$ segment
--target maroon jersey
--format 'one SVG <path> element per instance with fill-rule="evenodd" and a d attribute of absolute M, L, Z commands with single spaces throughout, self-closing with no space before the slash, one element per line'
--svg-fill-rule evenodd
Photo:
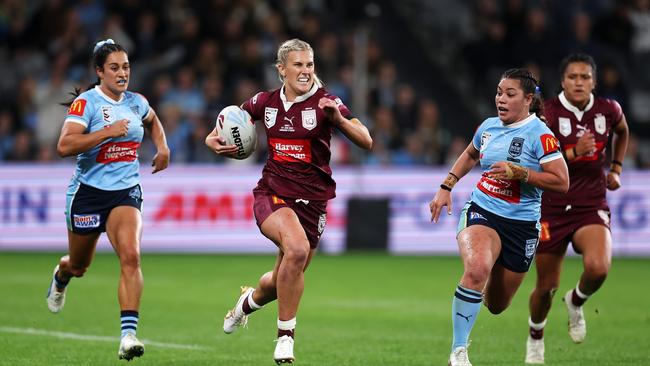
<path fill-rule="evenodd" d="M 330 94 L 324 89 L 314 86 L 309 93 L 299 97 L 293 102 L 287 102 L 279 89 L 268 92 L 261 92 L 242 104 L 242 108 L 250 114 L 254 121 L 263 121 L 265 127 L 269 154 L 259 185 L 269 187 L 277 196 L 315 200 L 327 200 L 335 197 L 335 183 L 331 176 L 330 159 L 330 142 L 334 124 L 318 106 L 319 100 L 324 97 L 334 100 L 343 116 L 348 117 L 351 113 L 338 97 Z"/>
<path fill-rule="evenodd" d="M 592 154 L 581 156 L 567 163 L 569 171 L 570 185 L 568 193 L 564 194 L 545 191 L 542 198 L 542 209 L 565 209 L 568 204 L 575 208 L 584 207 L 598 208 L 606 206 L 606 176 L 603 170 L 603 166 L 606 158 L 606 149 L 611 129 L 621 121 L 623 114 L 621 107 L 615 100 L 598 97 L 592 97 L 584 111 L 579 110 L 568 102 L 568 101 L 562 92 L 558 97 L 546 101 L 544 108 L 544 115 L 547 119 L 547 123 L 559 141 L 563 150 L 570 149 L 576 145 L 579 137 L 588 131 L 592 132 L 595 136 L 596 150 Z"/>

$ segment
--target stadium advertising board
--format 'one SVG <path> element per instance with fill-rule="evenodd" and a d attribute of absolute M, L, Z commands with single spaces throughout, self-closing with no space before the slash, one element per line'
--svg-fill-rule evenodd
<path fill-rule="evenodd" d="M 210 252 L 265 253 L 274 251 L 275 247 L 261 235 L 254 221 L 252 206 L 252 190 L 260 176 L 261 166 L 216 165 L 212 166 L 174 166 L 153 176 L 148 169 L 142 169 L 144 231 L 141 249 L 146 252 Z M 337 196 L 328 206 L 328 223 L 320 245 L 324 252 L 337 253 L 345 251 L 346 203 L 352 197 L 368 198 L 387 197 L 390 203 L 389 232 L 389 251 L 400 254 L 421 253 L 425 254 L 456 253 L 455 230 L 459 213 L 479 175 L 474 171 L 459 183 L 453 191 L 454 205 L 451 217 L 444 214 L 438 224 L 431 223 L 428 204 L 439 184 L 446 174 L 447 169 L 403 168 L 360 168 L 334 167 L 334 176 L 338 183 Z M 65 251 L 67 246 L 64 212 L 66 188 L 74 167 L 66 165 L 1 165 L 0 170 L 0 250 L 32 250 Z M 650 255 L 650 222 L 650 186 L 643 183 L 650 180 L 650 172 L 627 171 L 622 175 L 623 189 L 608 194 L 612 217 L 612 228 L 615 255 Z M 98 249 L 107 251 L 111 247 L 103 235 Z"/>

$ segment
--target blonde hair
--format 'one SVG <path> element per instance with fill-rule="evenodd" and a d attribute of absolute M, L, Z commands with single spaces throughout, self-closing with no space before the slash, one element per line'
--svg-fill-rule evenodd
<path fill-rule="evenodd" d="M 276 65 L 286 65 L 288 56 L 289 53 L 293 51 L 307 51 L 311 53 L 312 57 L 314 56 L 314 52 L 310 44 L 306 42 L 296 38 L 285 41 L 281 44 L 278 49 L 277 54 Z M 314 81 L 318 87 L 322 87 L 323 83 L 318 76 L 314 72 Z M 284 79 L 282 75 L 278 72 L 278 76 L 280 81 L 284 83 Z"/>

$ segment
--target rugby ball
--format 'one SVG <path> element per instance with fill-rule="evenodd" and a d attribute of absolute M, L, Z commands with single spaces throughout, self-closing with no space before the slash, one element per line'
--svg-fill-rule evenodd
<path fill-rule="evenodd" d="M 229 157 L 240 160 L 248 158 L 255 150 L 257 145 L 257 135 L 254 123 L 248 112 L 235 105 L 231 105 L 224 108 L 218 115 L 216 121 L 216 128 L 219 136 L 222 136 L 226 141 L 226 145 L 235 145 L 239 148 L 236 153 Z"/>

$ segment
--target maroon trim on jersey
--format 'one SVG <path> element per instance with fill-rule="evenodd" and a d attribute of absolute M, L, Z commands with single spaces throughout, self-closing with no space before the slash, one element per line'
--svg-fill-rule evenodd
<path fill-rule="evenodd" d="M 136 160 L 138 155 L 137 153 L 140 143 L 131 141 L 126 141 L 124 142 L 119 142 L 104 144 L 100 149 L 96 158 L 96 162 L 99 163 L 106 164 L 116 162 L 132 162 Z"/>

